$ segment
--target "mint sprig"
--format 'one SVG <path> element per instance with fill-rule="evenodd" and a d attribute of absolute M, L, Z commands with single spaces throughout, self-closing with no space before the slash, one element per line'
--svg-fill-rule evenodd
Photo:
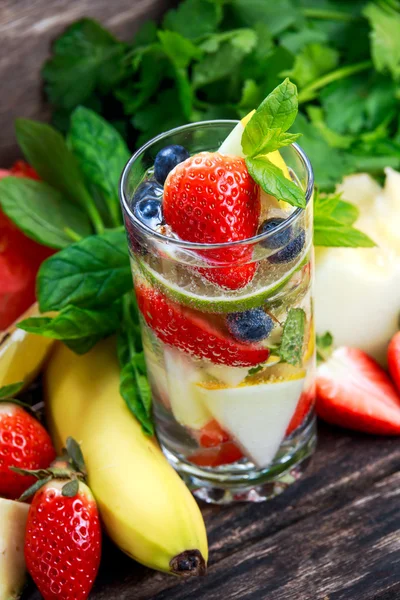
<path fill-rule="evenodd" d="M 273 164 L 266 155 L 280 148 L 291 144 L 299 138 L 300 134 L 286 133 L 295 120 L 298 110 L 297 87 L 286 78 L 281 84 L 274 89 L 260 105 L 246 126 L 242 136 L 242 147 L 246 160 L 246 165 L 251 176 L 262 188 L 267 193 L 294 206 L 305 208 L 306 204 L 305 195 L 303 191 L 291 181 L 286 178 L 281 169 Z"/>
<path fill-rule="evenodd" d="M 300 366 L 302 362 L 302 356 L 304 341 L 306 317 L 304 310 L 300 308 L 293 308 L 289 310 L 284 326 L 279 352 L 281 360 L 295 366 Z"/>

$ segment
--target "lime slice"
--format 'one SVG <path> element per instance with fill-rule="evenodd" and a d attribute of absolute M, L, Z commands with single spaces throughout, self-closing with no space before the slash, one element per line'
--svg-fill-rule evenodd
<path fill-rule="evenodd" d="M 137 258 L 134 262 L 133 270 L 145 277 L 149 282 L 175 301 L 201 311 L 211 313 L 228 313 L 242 311 L 263 305 L 269 299 L 276 296 L 292 277 L 294 273 L 300 270 L 309 261 L 309 253 L 307 252 L 287 271 L 287 264 L 271 270 L 270 266 L 260 267 L 253 280 L 244 290 L 227 294 L 212 284 L 206 282 L 187 268 L 178 265 L 168 260 L 156 263 L 158 268 L 157 270 L 148 262 Z M 162 273 L 158 270 L 162 266 Z"/>

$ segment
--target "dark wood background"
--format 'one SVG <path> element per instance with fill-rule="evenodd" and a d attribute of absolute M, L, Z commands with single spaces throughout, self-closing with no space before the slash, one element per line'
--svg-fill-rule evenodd
<path fill-rule="evenodd" d="M 49 118 L 49 108 L 44 101 L 41 87 L 40 70 L 44 60 L 48 57 L 51 43 L 64 28 L 76 19 L 86 16 L 98 19 L 122 39 L 129 39 L 142 21 L 160 15 L 172 2 L 168 0 L 0 0 L 0 163 L 0 167 L 8 167 L 19 154 L 14 138 L 13 121 L 18 116 L 43 119 Z"/>

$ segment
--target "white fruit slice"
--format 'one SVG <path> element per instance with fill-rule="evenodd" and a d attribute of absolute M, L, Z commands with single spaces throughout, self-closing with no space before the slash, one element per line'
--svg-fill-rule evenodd
<path fill-rule="evenodd" d="M 250 386 L 242 386 L 234 388 L 213 389 L 207 388 L 205 383 L 198 385 L 204 404 L 225 431 L 229 432 L 239 444 L 246 455 L 259 467 L 264 467 L 271 463 L 278 450 L 297 405 L 304 383 L 304 372 L 296 378 L 284 381 L 271 380 L 271 382 Z"/>
<path fill-rule="evenodd" d="M 157 359 L 157 356 L 150 350 L 146 347 L 145 352 L 145 356 L 148 378 L 153 391 L 161 402 L 166 406 L 169 407 L 169 396 L 168 383 L 165 371 Z"/>
<path fill-rule="evenodd" d="M 173 415 L 180 424 L 191 429 L 200 429 L 213 419 L 210 413 L 203 404 L 199 393 L 199 389 L 196 384 L 201 382 L 203 378 L 202 371 L 194 364 L 192 360 L 184 355 L 181 351 L 170 348 L 165 348 L 164 355 L 167 377 L 169 399 Z"/>
<path fill-rule="evenodd" d="M 19 598 L 25 583 L 25 579 L 26 571 L 24 557 L 24 544 L 26 524 L 29 509 L 29 505 L 18 502 L 0 498 L 0 600 L 13 600 Z"/>
<path fill-rule="evenodd" d="M 245 378 L 248 374 L 249 368 L 247 367 L 233 367 L 222 365 L 215 365 L 211 364 L 206 368 L 206 372 L 220 381 L 230 387 L 235 387 L 239 385 Z"/>

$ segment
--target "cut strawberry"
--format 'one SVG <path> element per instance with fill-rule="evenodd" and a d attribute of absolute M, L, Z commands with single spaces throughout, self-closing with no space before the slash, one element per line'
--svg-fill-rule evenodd
<path fill-rule="evenodd" d="M 316 406 L 317 414 L 327 422 L 368 433 L 386 435 L 400 435 L 400 398 L 388 376 L 376 361 L 360 350 L 354 348 L 342 347 L 335 350 L 329 359 L 318 368 L 317 379 L 317 401 Z"/>
<path fill-rule="evenodd" d="M 388 349 L 388 366 L 390 374 L 400 394 L 400 330 L 393 337 L 389 344 Z"/>
<path fill-rule="evenodd" d="M 234 442 L 230 441 L 215 447 L 202 449 L 187 458 L 188 460 L 197 465 L 203 467 L 215 467 L 233 463 L 243 458 L 243 454 L 239 447 Z"/>
<path fill-rule="evenodd" d="M 222 320 L 220 327 L 211 323 L 200 313 L 171 301 L 159 291 L 141 283 L 136 285 L 136 294 L 139 308 L 147 324 L 159 338 L 163 342 L 178 348 L 184 352 L 202 358 L 206 358 L 214 363 L 235 366 L 251 366 L 259 364 L 267 360 L 269 356 L 269 349 L 255 345 L 240 343 L 230 337 L 228 332 L 222 329 Z"/>
<path fill-rule="evenodd" d="M 200 445 L 204 448 L 209 448 L 218 446 L 230 440 L 229 434 L 224 431 L 220 426 L 216 420 L 213 420 L 208 423 L 200 430 L 199 441 Z"/>
<path fill-rule="evenodd" d="M 303 422 L 310 412 L 311 408 L 315 401 L 315 386 L 311 386 L 308 390 L 303 392 L 301 396 L 297 405 L 296 410 L 292 418 L 286 431 L 286 436 L 288 436 L 296 430 Z"/>
<path fill-rule="evenodd" d="M 244 240 L 254 236 L 257 232 L 260 210 L 259 189 L 248 173 L 244 159 L 237 157 L 224 156 L 218 153 L 203 152 L 189 158 L 175 167 L 169 174 L 165 183 L 163 209 L 166 222 L 182 240 L 206 244 L 226 243 Z M 223 264 L 219 267 L 198 269 L 202 275 L 215 284 L 231 289 L 239 289 L 248 284 L 254 276 L 256 266 L 250 262 L 252 258 L 252 251 L 250 246 L 228 248 L 201 252 L 206 259 Z"/>

